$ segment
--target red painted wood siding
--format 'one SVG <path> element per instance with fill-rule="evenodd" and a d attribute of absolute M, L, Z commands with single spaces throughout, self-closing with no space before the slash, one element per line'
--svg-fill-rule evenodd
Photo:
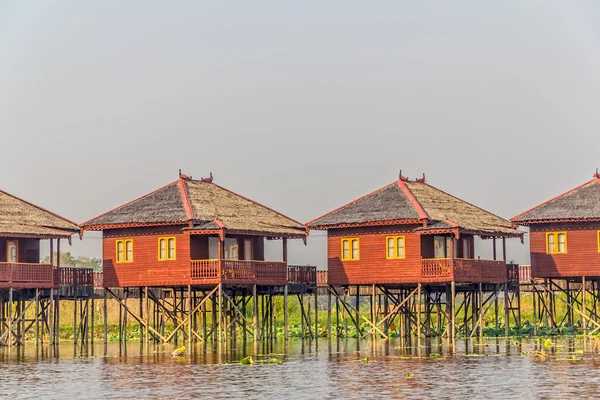
<path fill-rule="evenodd" d="M 406 226 L 332 230 L 328 231 L 328 285 L 352 285 L 394 283 L 409 283 L 418 282 L 421 275 L 421 254 L 420 235 L 411 231 L 417 226 Z M 406 259 L 386 259 L 386 237 L 392 235 L 405 235 Z M 341 239 L 346 237 L 358 237 L 360 241 L 360 259 L 353 261 L 341 261 Z"/>
<path fill-rule="evenodd" d="M 103 234 L 103 278 L 105 287 L 171 286 L 190 284 L 190 235 L 182 231 L 180 227 L 151 227 L 145 228 L 106 230 Z M 174 236 L 176 240 L 176 260 L 158 261 L 158 238 L 162 236 Z M 133 239 L 133 262 L 116 263 L 116 242 L 120 239 Z"/>
<path fill-rule="evenodd" d="M 600 230 L 600 223 L 564 223 L 562 224 L 548 224 L 532 226 L 530 232 L 531 272 L 534 278 L 554 278 L 574 276 L 600 277 L 600 254 L 598 250 L 598 230 Z M 566 230 L 567 236 L 567 254 L 546 254 L 546 232 L 557 232 Z"/>

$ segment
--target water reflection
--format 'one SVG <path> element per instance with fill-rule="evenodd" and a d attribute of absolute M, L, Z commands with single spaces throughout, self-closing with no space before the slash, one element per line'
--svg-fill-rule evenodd
<path fill-rule="evenodd" d="M 547 342 L 531 339 L 494 339 L 458 340 L 453 344 L 442 338 L 371 340 L 344 339 L 311 341 L 301 340 L 262 342 L 239 342 L 235 344 L 211 343 L 193 345 L 182 357 L 172 357 L 173 345 L 145 345 L 140 343 L 98 343 L 87 349 L 76 348 L 71 343 L 62 343 L 55 347 L 31 345 L 0 349 L 1 372 L 0 377 L 0 393 L 11 398 L 42 396 L 46 397 L 89 396 L 128 398 L 175 396 L 179 398 L 198 396 L 209 396 L 217 398 L 344 398 L 503 397 L 536 398 L 595 397 L 600 388 L 596 378 L 600 368 L 600 360 L 594 339 L 556 337 Z M 529 355 L 533 350 L 545 352 L 547 358 L 539 359 Z M 254 365 L 240 365 L 239 360 L 253 356 Z"/>

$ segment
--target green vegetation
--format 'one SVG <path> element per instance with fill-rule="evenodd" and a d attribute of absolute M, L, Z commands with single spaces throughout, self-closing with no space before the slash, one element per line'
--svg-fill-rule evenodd
<path fill-rule="evenodd" d="M 289 296 L 289 336 L 294 338 L 319 336 L 317 337 L 327 337 L 327 321 L 326 298 L 321 296 L 318 303 L 319 311 L 318 328 L 315 333 L 314 297 L 306 298 L 304 304 L 305 312 L 308 313 L 310 300 L 310 328 L 302 323 L 301 307 L 296 297 Z M 335 311 L 335 302 L 331 311 L 332 335 L 344 338 L 356 338 L 370 336 L 371 325 L 362 318 L 357 329 L 345 309 L 340 306 L 339 312 Z M 566 306 L 561 301 L 555 301 L 557 320 L 564 322 L 560 327 L 552 328 L 547 326 L 548 320 L 537 321 L 536 336 L 545 337 L 559 335 L 573 336 L 584 333 L 579 315 L 575 312 L 573 325 L 566 324 Z M 534 336 L 532 297 L 531 293 L 523 292 L 521 300 L 521 315 L 522 325 L 518 330 L 512 317 L 508 336 L 522 337 Z M 483 335 L 487 337 L 505 337 L 504 305 L 501 298 L 498 313 L 498 324 L 497 328 L 494 305 L 489 309 L 483 321 Z M 74 302 L 62 299 L 60 308 L 61 312 L 60 323 L 60 338 L 66 340 L 73 339 L 73 320 Z M 119 304 L 111 298 L 108 302 L 107 331 L 109 340 L 119 340 Z M 104 333 L 103 301 L 95 301 L 95 315 L 94 338 L 102 339 Z M 274 297 L 276 310 L 275 321 L 278 336 L 284 336 L 283 317 L 283 297 Z M 129 315 L 126 334 L 127 340 L 135 341 L 140 339 L 140 325 Z M 388 334 L 391 338 L 400 336 L 400 329 L 398 319 L 393 319 L 388 328 Z M 367 297 L 361 299 L 360 312 L 369 319 L 371 308 Z M 174 328 L 172 321 L 165 321 L 164 332 L 168 336 Z M 430 333 L 434 336 L 438 336 L 448 328 L 443 324 Z M 139 299 L 128 299 L 129 308 L 137 311 Z M 464 320 L 464 310 L 457 313 L 456 322 L 459 328 Z M 246 308 L 246 317 L 249 325 L 253 324 L 251 306 Z M 548 340 L 539 344 L 546 348 L 553 343 Z M 33 308 L 27 312 L 27 319 L 33 319 Z M 211 310 L 212 306 L 209 299 L 206 310 Z M 262 315 L 262 305 L 259 301 L 259 314 Z M 210 325 L 211 315 L 207 316 L 207 324 Z M 30 331 L 28 339 L 33 339 L 34 334 Z M 413 336 L 417 333 L 413 323 Z M 588 307 L 592 309 L 591 298 Z M 335 323 L 339 314 L 339 324 Z M 425 321 L 425 316 L 422 312 L 422 320 Z M 67 257 L 68 253 L 60 255 Z M 240 328 L 237 334 L 241 334 Z"/>

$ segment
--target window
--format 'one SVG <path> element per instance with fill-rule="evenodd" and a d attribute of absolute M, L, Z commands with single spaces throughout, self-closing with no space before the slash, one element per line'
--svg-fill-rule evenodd
<path fill-rule="evenodd" d="M 346 261 L 347 260 L 359 260 L 359 238 L 343 238 L 342 241 L 342 260 Z"/>
<path fill-rule="evenodd" d="M 405 236 L 388 236 L 386 239 L 387 243 L 386 259 L 401 259 L 405 258 Z"/>
<path fill-rule="evenodd" d="M 224 259 L 229 260 L 238 260 L 239 258 L 238 245 L 238 239 L 236 238 L 225 238 L 224 245 Z"/>
<path fill-rule="evenodd" d="M 159 248 L 158 257 L 159 260 L 176 260 L 176 241 L 175 237 L 160 237 L 158 240 L 158 250 Z"/>
<path fill-rule="evenodd" d="M 18 246 L 17 241 L 8 241 L 7 244 L 7 262 L 12 263 L 16 263 L 18 260 Z"/>
<path fill-rule="evenodd" d="M 567 254 L 567 241 L 566 232 L 546 232 L 546 254 Z"/>
<path fill-rule="evenodd" d="M 245 239 L 244 242 L 244 260 L 253 260 L 253 243 L 251 239 Z"/>
<path fill-rule="evenodd" d="M 116 262 L 120 263 L 121 262 L 133 262 L 133 239 L 127 239 L 125 240 L 116 240 Z"/>

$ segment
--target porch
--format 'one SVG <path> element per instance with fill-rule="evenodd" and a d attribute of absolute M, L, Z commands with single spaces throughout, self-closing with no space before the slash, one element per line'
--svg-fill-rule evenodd
<path fill-rule="evenodd" d="M 0 289 L 12 288 L 15 289 L 45 289 L 58 288 L 62 285 L 71 286 L 88 286 L 93 284 L 93 269 L 83 268 L 57 267 L 50 264 L 30 263 L 16 263 L 0 262 Z"/>
<path fill-rule="evenodd" d="M 453 281 L 459 283 L 506 283 L 508 279 L 509 269 L 505 261 L 461 258 L 435 258 L 431 259 L 421 259 L 421 275 L 424 281 L 431 282 L 449 282 Z"/>
<path fill-rule="evenodd" d="M 245 260 L 209 259 L 207 260 L 192 260 L 190 273 L 192 284 L 218 284 L 263 285 L 284 286 L 291 283 L 316 284 L 316 267 L 306 266 L 288 266 L 287 262 L 267 261 Z"/>

